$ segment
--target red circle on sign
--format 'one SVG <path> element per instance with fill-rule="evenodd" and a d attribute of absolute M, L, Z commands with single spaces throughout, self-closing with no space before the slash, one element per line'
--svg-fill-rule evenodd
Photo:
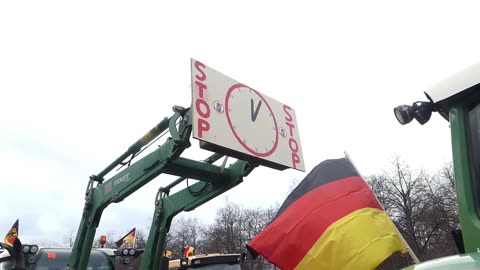
<path fill-rule="evenodd" d="M 254 155 L 258 157 L 266 157 L 271 155 L 276 149 L 278 145 L 278 139 L 279 137 L 278 132 L 278 128 L 275 116 L 270 106 L 263 96 L 257 91 L 246 86 L 242 84 L 235 84 L 230 87 L 226 94 L 225 101 L 225 109 L 228 123 L 231 130 L 238 142 L 249 152 Z M 240 87 L 244 87 L 249 89 L 253 91 L 262 101 L 266 105 L 273 121 L 275 132 L 275 137 L 272 148 L 266 152 L 262 152 L 256 151 L 247 145 L 236 131 L 234 127 L 230 116 L 229 107 L 230 106 L 229 102 L 232 92 Z"/>

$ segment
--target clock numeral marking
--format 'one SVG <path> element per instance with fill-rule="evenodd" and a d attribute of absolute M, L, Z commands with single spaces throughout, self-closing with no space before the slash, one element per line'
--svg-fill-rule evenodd
<path fill-rule="evenodd" d="M 255 109 L 254 111 L 254 101 L 255 100 L 251 99 L 251 118 L 252 122 L 255 122 L 257 118 L 259 111 L 260 108 L 262 104 L 262 100 L 260 100 Z"/>

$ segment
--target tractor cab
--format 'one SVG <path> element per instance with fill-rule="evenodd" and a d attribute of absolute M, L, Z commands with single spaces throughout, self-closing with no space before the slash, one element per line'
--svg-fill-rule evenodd
<path fill-rule="evenodd" d="M 416 269 L 480 269 L 480 151 L 480 63 L 471 66 L 442 81 L 425 92 L 428 101 L 417 101 L 411 105 L 402 105 L 394 108 L 394 114 L 401 125 L 407 124 L 414 119 L 422 125 L 428 122 L 433 112 L 437 112 L 450 123 L 455 182 L 458 200 L 461 229 L 461 238 L 456 241 L 458 249 L 463 254 L 434 260 L 408 267 L 409 270 Z"/>

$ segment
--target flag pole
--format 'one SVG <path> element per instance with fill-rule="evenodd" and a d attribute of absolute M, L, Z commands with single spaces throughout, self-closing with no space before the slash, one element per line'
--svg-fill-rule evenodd
<path fill-rule="evenodd" d="M 407 250 L 407 251 L 413 260 L 416 264 L 420 263 L 420 261 L 409 245 L 406 241 L 403 236 L 398 229 L 392 219 L 393 226 L 394 224 L 395 229 L 401 240 L 405 246 Z M 351 163 L 354 168 L 363 179 L 364 179 L 360 172 L 357 168 L 347 152 L 348 151 L 344 151 L 345 158 Z M 374 193 L 375 198 L 376 198 L 378 203 L 381 205 L 380 201 L 378 199 Z"/>

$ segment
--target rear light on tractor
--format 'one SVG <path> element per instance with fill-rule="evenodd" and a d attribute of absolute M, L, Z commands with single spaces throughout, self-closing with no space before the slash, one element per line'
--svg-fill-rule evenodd
<path fill-rule="evenodd" d="M 22 248 L 22 252 L 25 254 L 36 254 L 38 250 L 38 246 L 36 245 L 23 245 Z"/>
<path fill-rule="evenodd" d="M 22 251 L 24 254 L 26 261 L 27 264 L 34 264 L 36 261 L 36 253 L 37 253 L 39 249 L 37 245 L 22 245 Z"/>

